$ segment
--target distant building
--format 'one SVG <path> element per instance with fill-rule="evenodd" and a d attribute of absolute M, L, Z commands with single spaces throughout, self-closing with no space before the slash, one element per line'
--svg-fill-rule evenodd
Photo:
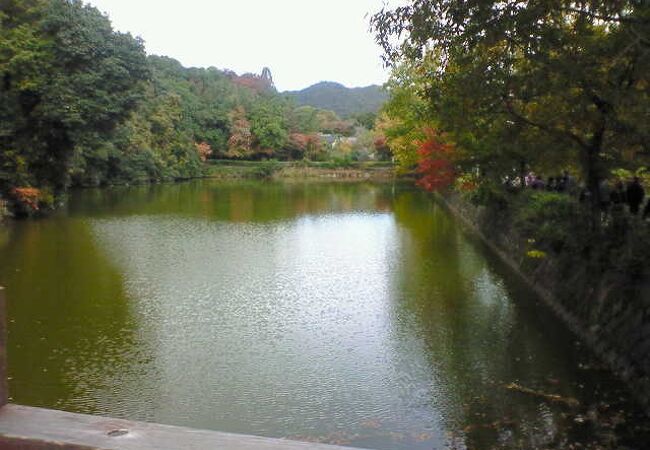
<path fill-rule="evenodd" d="M 358 139 L 357 137 L 340 137 L 339 140 L 340 144 L 341 143 L 352 145 L 354 145 L 357 143 Z"/>
<path fill-rule="evenodd" d="M 318 135 L 322 142 L 326 144 L 328 147 L 333 148 L 338 140 L 339 136 L 333 134 L 319 133 L 318 134 Z"/>

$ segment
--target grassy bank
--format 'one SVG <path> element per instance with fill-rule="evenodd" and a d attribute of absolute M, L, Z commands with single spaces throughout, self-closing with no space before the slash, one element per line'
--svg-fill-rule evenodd
<path fill-rule="evenodd" d="M 301 161 L 297 162 L 263 161 L 225 161 L 213 161 L 208 165 L 207 178 L 248 178 L 299 179 L 312 179 L 316 178 L 351 181 L 358 180 L 386 180 L 395 178 L 392 162 L 321 162 Z"/>
<path fill-rule="evenodd" d="M 298 181 L 303 180 L 354 181 L 383 181 L 392 180 L 396 177 L 393 165 L 389 162 L 360 162 L 338 161 L 313 162 L 309 161 L 290 162 L 286 161 L 249 161 L 215 160 L 202 165 L 200 174 L 190 177 L 171 176 L 156 178 L 138 177 L 126 179 L 116 178 L 104 183 L 80 183 L 73 186 L 77 188 L 114 186 L 119 185 L 135 185 L 155 183 L 176 182 L 202 178 L 225 179 L 277 179 Z M 46 204 L 27 198 L 18 197 L 7 199 L 0 198 L 0 223 L 4 218 L 13 217 L 27 217 L 47 215 L 64 203 L 64 199 Z"/>

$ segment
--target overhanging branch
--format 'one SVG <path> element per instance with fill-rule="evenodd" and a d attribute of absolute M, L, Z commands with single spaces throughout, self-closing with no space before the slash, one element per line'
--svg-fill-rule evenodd
<path fill-rule="evenodd" d="M 545 124 L 534 121 L 517 112 L 510 101 L 505 100 L 504 103 L 509 114 L 522 123 L 534 127 L 551 134 L 562 136 L 568 138 L 578 144 L 581 148 L 586 149 L 589 147 L 579 136 L 567 130 L 558 128 Z"/>

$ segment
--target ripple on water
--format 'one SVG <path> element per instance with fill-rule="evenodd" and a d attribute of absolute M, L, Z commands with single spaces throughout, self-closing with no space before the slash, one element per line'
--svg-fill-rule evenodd
<path fill-rule="evenodd" d="M 75 217 L 22 226 L 13 249 L 0 248 L 0 258 L 10 262 L 0 268 L 0 277 L 20 299 L 13 308 L 11 337 L 15 376 L 11 387 L 21 402 L 78 411 L 203 428 L 384 449 L 535 447 L 570 441 L 575 414 L 591 417 L 584 411 L 570 411 L 504 388 L 507 383 L 578 398 L 587 410 L 597 386 L 611 385 L 608 379 L 576 370 L 576 353 L 566 345 L 568 334 L 531 302 L 529 292 L 502 272 L 461 233 L 449 216 L 422 196 L 411 191 L 367 185 L 318 187 L 262 185 L 228 186 L 207 183 L 198 185 L 209 202 L 192 203 L 197 191 L 187 191 L 187 203 L 179 201 L 185 185 L 171 185 L 124 206 L 118 202 L 102 206 L 102 213 L 73 206 Z M 25 273 L 38 277 L 38 288 L 51 294 L 45 298 L 32 292 L 33 282 Z M 42 340 L 31 340 L 30 329 L 37 329 Z M 547 384 L 549 378 L 558 379 L 560 384 Z"/>

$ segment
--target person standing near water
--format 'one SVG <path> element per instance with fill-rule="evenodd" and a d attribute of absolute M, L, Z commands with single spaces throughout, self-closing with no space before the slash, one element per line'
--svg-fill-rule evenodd
<path fill-rule="evenodd" d="M 627 201 L 629 208 L 631 214 L 636 215 L 638 214 L 640 205 L 641 205 L 645 196 L 645 192 L 643 186 L 641 185 L 639 177 L 634 177 L 631 183 L 628 185 L 626 193 Z"/>
<path fill-rule="evenodd" d="M 613 189 L 610 194 L 610 200 L 612 207 L 612 211 L 618 213 L 623 212 L 626 201 L 626 193 L 625 188 L 623 182 L 619 180 L 616 183 Z"/>

